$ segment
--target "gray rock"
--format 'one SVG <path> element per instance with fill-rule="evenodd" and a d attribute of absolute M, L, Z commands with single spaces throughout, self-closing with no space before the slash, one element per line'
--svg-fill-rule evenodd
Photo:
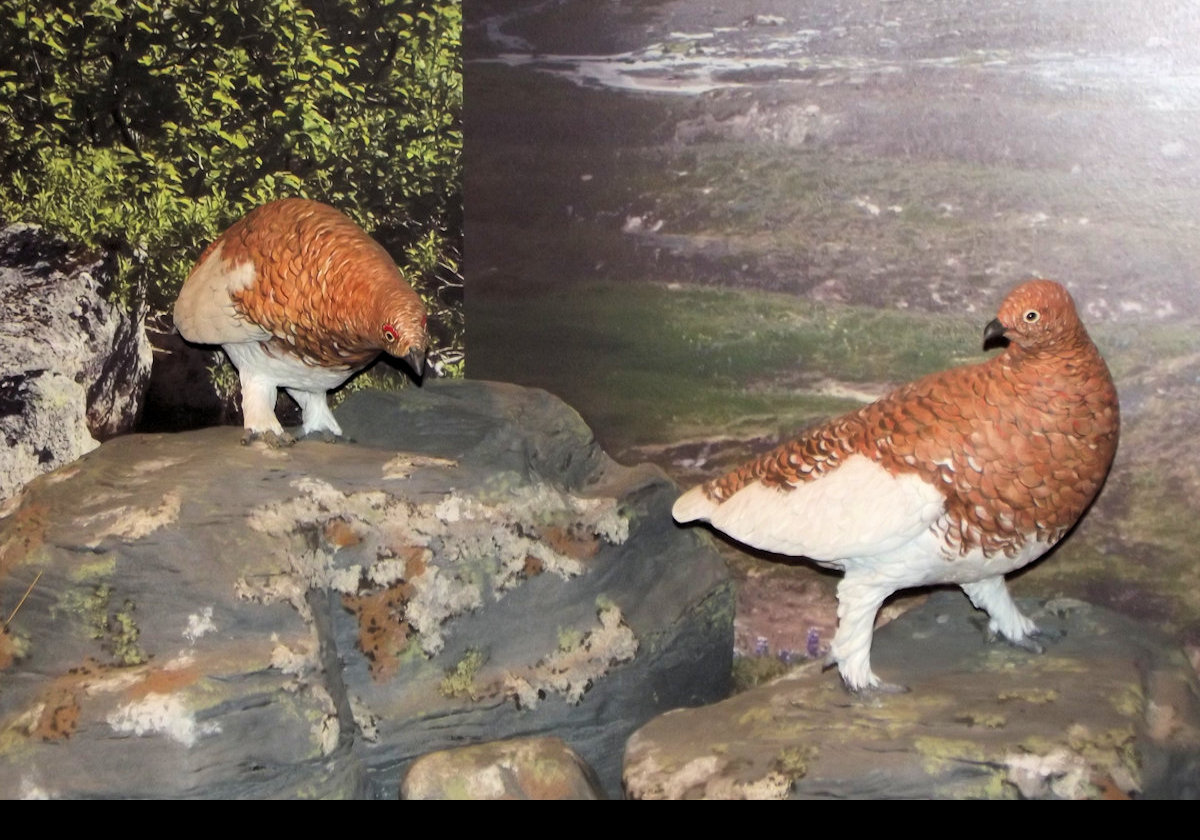
<path fill-rule="evenodd" d="M 1053 637 L 1042 656 L 983 640 L 979 615 L 958 592 L 941 591 L 877 632 L 872 659 L 883 679 L 908 685 L 909 693 L 850 695 L 842 688 L 836 671 L 811 662 L 772 682 L 707 707 L 669 712 L 635 733 L 626 749 L 625 782 L 629 796 L 640 798 L 1200 798 L 1200 698 L 1194 673 L 1177 647 L 1146 626 L 1102 608 L 1067 599 L 1025 604 L 1026 610 Z"/>
<path fill-rule="evenodd" d="M 539 800 L 592 800 L 605 798 L 593 771 L 559 737 L 541 737 L 492 742 L 433 753 L 422 757 L 413 763 L 405 777 L 401 790 L 402 799 Z"/>
<path fill-rule="evenodd" d="M 33 477 L 71 462 L 111 436 L 132 430 L 137 421 L 151 366 L 151 351 L 140 321 L 104 298 L 104 290 L 112 280 L 111 269 L 104 261 L 75 252 L 62 240 L 28 225 L 11 225 L 0 230 L 0 290 L 4 307 L 0 313 L 0 429 L 5 445 L 0 454 L 0 502 L 8 498 Z"/>
<path fill-rule="evenodd" d="M 704 539 L 673 527 L 668 510 L 677 490 L 656 467 L 623 468 L 606 457 L 576 413 L 545 392 L 489 383 L 436 381 L 398 394 L 354 393 L 336 412 L 355 444 L 303 441 L 288 449 L 238 445 L 240 428 L 115 438 L 77 462 L 28 484 L 0 521 L 0 615 L 7 616 L 33 585 L 0 642 L 0 796 L 186 796 L 190 797 L 395 796 L 409 762 L 431 751 L 512 737 L 558 735 L 595 769 L 608 796 L 619 795 L 621 754 L 629 732 L 669 708 L 713 702 L 729 690 L 733 601 L 725 567 Z"/>

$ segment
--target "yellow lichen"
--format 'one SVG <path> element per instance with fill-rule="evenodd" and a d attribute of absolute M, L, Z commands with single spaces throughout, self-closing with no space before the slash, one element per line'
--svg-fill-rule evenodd
<path fill-rule="evenodd" d="M 443 696 L 453 698 L 475 698 L 474 685 L 476 675 L 485 661 L 485 657 L 480 651 L 469 649 L 458 663 L 448 672 L 439 685 L 439 691 Z"/>
<path fill-rule="evenodd" d="M 810 764 L 818 758 L 819 750 L 815 745 L 785 747 L 781 750 L 772 763 L 772 769 L 786 776 L 793 782 L 806 776 L 808 772 Z"/>
<path fill-rule="evenodd" d="M 983 727 L 991 729 L 999 729 L 1007 726 L 1007 717 L 997 713 L 981 713 L 967 712 L 957 717 L 956 720 L 963 722 L 973 727 Z"/>
<path fill-rule="evenodd" d="M 914 739 L 914 747 L 918 753 L 924 757 L 923 767 L 927 773 L 934 776 L 941 775 L 954 765 L 962 763 L 980 764 L 986 759 L 983 749 L 975 742 L 966 740 L 923 736 Z"/>
<path fill-rule="evenodd" d="M 998 695 L 999 701 L 1020 701 L 1037 704 L 1043 704 L 1057 701 L 1060 695 L 1056 690 L 1047 688 L 1030 688 L 1003 692 Z"/>

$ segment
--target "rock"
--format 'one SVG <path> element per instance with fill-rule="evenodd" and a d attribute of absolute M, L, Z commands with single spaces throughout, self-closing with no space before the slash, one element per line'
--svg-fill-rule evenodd
<path fill-rule="evenodd" d="M 843 691 L 835 671 L 811 662 L 770 683 L 707 707 L 669 712 L 633 734 L 625 758 L 626 791 L 634 798 L 1200 798 L 1200 701 L 1195 676 L 1178 648 L 1147 626 L 1102 608 L 1063 598 L 1025 606 L 1051 638 L 1043 656 L 982 640 L 979 615 L 960 593 L 941 591 L 877 632 L 873 660 L 884 679 L 909 686 L 908 694 L 854 696 Z"/>
<path fill-rule="evenodd" d="M 6 444 L 0 456 L 0 502 L 12 496 L 23 484 L 38 475 L 69 463 L 97 446 L 98 442 L 135 428 L 151 366 L 151 351 L 140 322 L 103 296 L 112 279 L 112 270 L 103 260 L 88 257 L 71 249 L 66 242 L 30 225 L 11 225 L 0 230 L 0 288 L 4 305 L 0 318 L 0 427 Z"/>
<path fill-rule="evenodd" d="M 668 513 L 677 488 L 655 467 L 625 468 L 607 459 L 578 415 L 546 392 L 490 383 L 441 380 L 393 394 L 359 392 L 335 412 L 354 444 L 305 441 L 286 449 L 239 445 L 238 427 L 118 437 L 71 465 L 29 483 L 0 520 L 0 615 L 7 616 L 30 589 L 0 643 L 0 796 L 136 796 L 140 797 L 395 796 L 410 761 L 431 751 L 508 738 L 556 735 L 594 767 L 608 796 L 618 796 L 623 742 L 634 729 L 667 709 L 716 701 L 728 692 L 734 599 L 724 566 L 704 538 L 674 527 Z"/>
<path fill-rule="evenodd" d="M 421 757 L 411 765 L 401 788 L 401 799 L 537 800 L 592 800 L 605 798 L 593 771 L 559 737 L 541 737 L 492 742 L 437 752 Z"/>

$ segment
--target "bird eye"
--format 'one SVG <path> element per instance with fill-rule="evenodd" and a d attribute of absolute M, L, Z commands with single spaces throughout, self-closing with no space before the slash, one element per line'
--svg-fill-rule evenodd
<path fill-rule="evenodd" d="M 1030 323 L 1036 323 L 1040 317 L 1040 313 L 1036 310 L 1029 310 L 1025 312 L 1024 317 L 1025 322 Z"/>
<path fill-rule="evenodd" d="M 389 343 L 394 343 L 398 338 L 398 334 L 394 327 L 389 324 L 385 324 L 382 329 L 385 340 Z"/>

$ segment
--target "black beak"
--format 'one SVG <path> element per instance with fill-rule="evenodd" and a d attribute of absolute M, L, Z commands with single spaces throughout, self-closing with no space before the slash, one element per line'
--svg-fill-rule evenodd
<path fill-rule="evenodd" d="M 983 335 L 983 348 L 987 349 L 997 341 L 1003 339 L 1007 331 L 1003 324 L 998 319 L 994 319 L 986 325 Z"/>
<path fill-rule="evenodd" d="M 423 376 L 426 358 L 426 352 L 425 348 L 419 348 L 415 347 L 402 358 L 412 368 L 419 380 Z"/>

